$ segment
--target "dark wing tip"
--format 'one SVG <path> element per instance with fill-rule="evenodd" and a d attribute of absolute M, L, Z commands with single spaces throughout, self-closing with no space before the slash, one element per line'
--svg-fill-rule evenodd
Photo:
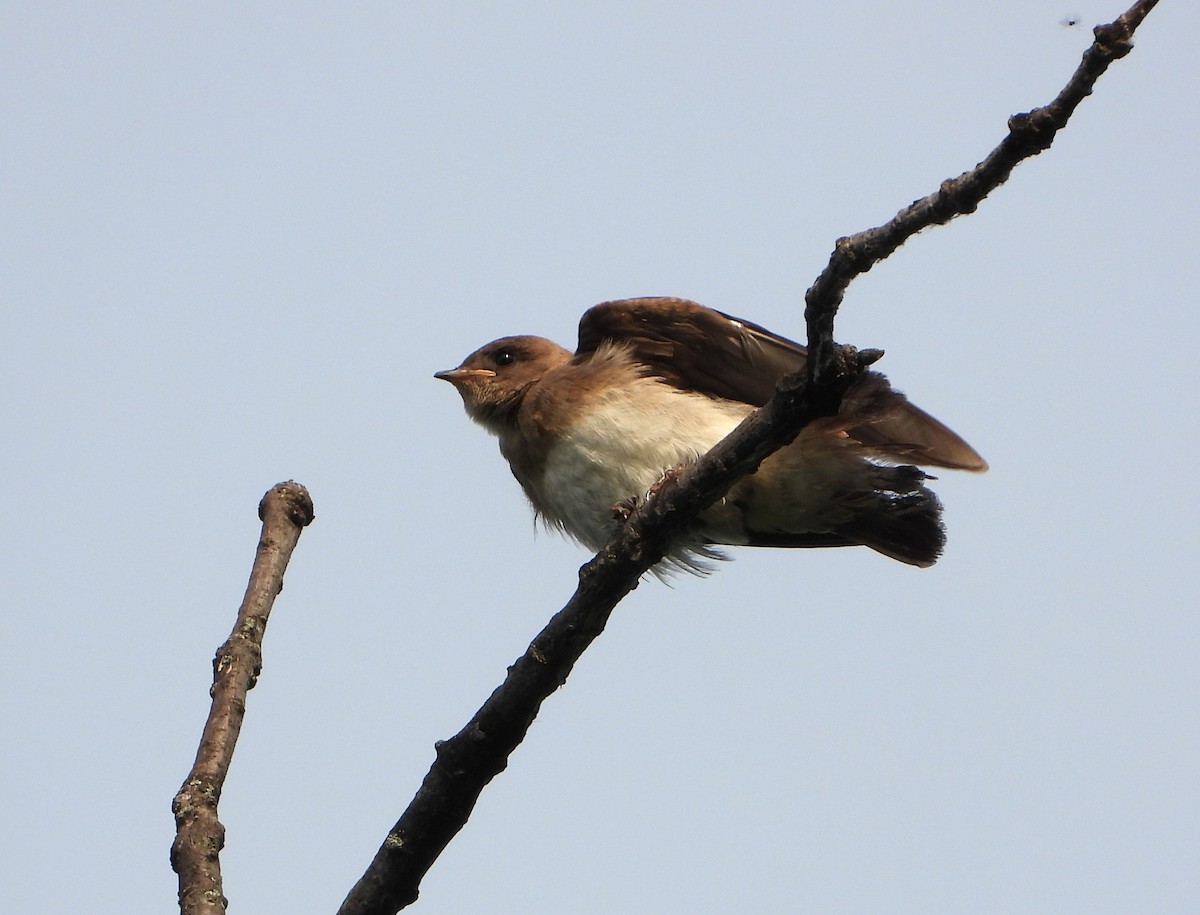
<path fill-rule="evenodd" d="M 920 465 L 978 472 L 986 471 L 989 465 L 974 448 L 944 424 L 909 401 L 904 394 L 892 388 L 884 375 L 868 371 L 855 383 L 844 397 L 839 418 L 846 433 L 885 459 Z"/>

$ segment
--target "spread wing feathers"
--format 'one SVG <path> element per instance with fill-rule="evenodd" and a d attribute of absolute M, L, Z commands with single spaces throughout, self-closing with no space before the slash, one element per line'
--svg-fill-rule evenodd
<path fill-rule="evenodd" d="M 784 375 L 803 370 L 807 360 L 807 348 L 755 324 L 681 298 L 653 297 L 604 302 L 588 310 L 580 320 L 577 358 L 585 358 L 606 340 L 629 346 L 636 360 L 648 366 L 653 374 L 675 386 L 761 407 L 774 394 L 777 383 Z M 880 381 L 855 386 L 848 394 L 842 408 L 843 430 L 884 459 L 979 472 L 988 468 L 984 459 L 962 438 L 888 386 L 880 375 L 871 375 Z"/>

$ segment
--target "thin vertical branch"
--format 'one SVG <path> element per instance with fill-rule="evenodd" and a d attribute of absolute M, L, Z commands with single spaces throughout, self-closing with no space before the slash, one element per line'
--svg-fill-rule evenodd
<path fill-rule="evenodd" d="M 177 833 L 171 849 L 171 863 L 179 878 L 179 905 L 184 915 L 221 915 L 228 908 L 222 885 L 219 854 L 224 844 L 224 829 L 217 816 L 217 806 L 244 718 L 247 693 L 254 686 L 261 669 L 261 647 L 267 621 L 277 594 L 282 590 L 284 572 L 302 531 L 314 518 L 312 502 L 305 487 L 288 481 L 275 486 L 260 500 L 259 515 L 263 525 L 249 582 L 231 634 L 215 655 L 211 706 L 193 768 L 172 803 Z"/>

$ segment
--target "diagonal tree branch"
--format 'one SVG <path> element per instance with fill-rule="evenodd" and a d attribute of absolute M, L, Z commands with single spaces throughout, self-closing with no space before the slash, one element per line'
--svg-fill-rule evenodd
<path fill-rule="evenodd" d="M 1017 164 L 1046 150 L 1109 65 L 1132 51 L 1132 34 L 1159 0 L 1139 0 L 1114 22 L 1094 28 L 1094 40 L 1066 85 L 1049 104 L 1009 118 L 1009 134 L 973 169 L 942 183 L 938 190 L 910 204 L 884 225 L 838 239 L 828 264 L 807 292 L 805 314 L 810 352 L 809 368 L 818 379 L 827 370 L 832 359 L 833 323 L 848 283 L 894 252 L 902 244 L 924 228 L 945 223 L 958 216 L 972 213 L 988 194 L 1005 182 Z"/>
<path fill-rule="evenodd" d="M 510 668 L 505 680 L 457 735 L 436 745 L 436 758 L 418 791 L 339 910 L 339 915 L 390 915 L 416 900 L 420 881 L 449 841 L 465 824 L 483 788 L 506 767 L 509 755 L 524 737 L 542 702 L 563 684 L 580 655 L 603 630 L 613 608 L 665 554 L 672 537 L 773 452 L 794 438 L 810 422 L 836 413 L 845 387 L 878 354 L 839 347 L 833 342 L 833 322 L 847 285 L 918 231 L 974 210 L 986 195 L 1005 181 L 1015 164 L 1046 149 L 1109 64 L 1130 52 L 1133 31 L 1158 0 L 1140 0 L 1115 22 L 1095 29 L 1095 40 L 1066 86 L 1050 104 L 1009 119 L 1009 134 L 979 165 L 906 208 L 887 224 L 838 241 L 829 263 L 805 296 L 811 377 L 790 376 L 781 382 L 775 397 L 696 463 L 667 480 L 656 493 L 637 508 L 617 536 L 581 570 L 578 590 Z"/>
<path fill-rule="evenodd" d="M 261 646 L 270 610 L 282 586 L 284 573 L 302 531 L 314 518 L 312 502 L 304 486 L 290 481 L 278 484 L 265 494 L 258 508 L 263 525 L 249 582 L 230 638 L 219 648 L 213 661 L 214 681 L 210 692 L 212 702 L 193 768 L 172 803 L 177 833 L 171 849 L 171 863 L 179 878 L 179 904 L 183 915 L 222 915 L 228 906 L 222 888 L 219 855 L 224 843 L 224 829 L 217 816 L 217 806 L 244 718 L 247 693 L 255 684 L 261 669 Z"/>
<path fill-rule="evenodd" d="M 482 788 L 506 767 L 509 756 L 522 740 L 544 700 L 562 685 L 585 648 L 602 632 L 613 608 L 665 554 L 672 536 L 770 454 L 794 437 L 810 420 L 836 412 L 841 387 L 852 377 L 850 370 L 819 392 L 811 391 L 802 376 L 790 376 L 768 404 L 748 418 L 703 459 L 668 480 L 657 495 L 641 504 L 611 543 L 580 570 L 580 584 L 570 601 L 558 612 L 511 667 L 505 680 L 457 735 L 436 745 L 436 759 L 416 796 L 391 831 L 370 866 L 339 909 L 340 915 L 395 912 L 416 900 L 420 880 L 443 849 L 466 822 Z"/>

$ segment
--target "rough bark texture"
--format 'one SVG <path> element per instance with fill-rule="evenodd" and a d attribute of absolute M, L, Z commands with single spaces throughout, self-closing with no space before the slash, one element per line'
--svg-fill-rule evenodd
<path fill-rule="evenodd" d="M 171 849 L 171 863 L 179 878 L 179 905 L 184 915 L 219 915 L 227 910 L 227 902 L 222 889 L 219 855 L 224 843 L 224 829 L 217 816 L 218 803 L 244 717 L 247 695 L 261 671 L 261 645 L 271 607 L 282 586 L 284 573 L 302 531 L 314 518 L 312 501 L 304 487 L 291 481 L 274 486 L 261 500 L 258 514 L 263 524 L 249 583 L 231 635 L 217 652 L 213 662 L 214 678 L 210 693 L 212 701 L 195 762 L 172 804 L 177 833 Z"/>

